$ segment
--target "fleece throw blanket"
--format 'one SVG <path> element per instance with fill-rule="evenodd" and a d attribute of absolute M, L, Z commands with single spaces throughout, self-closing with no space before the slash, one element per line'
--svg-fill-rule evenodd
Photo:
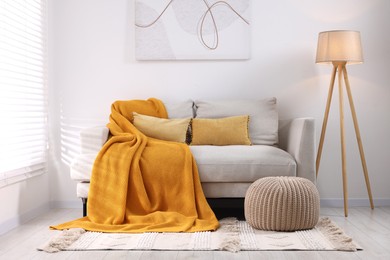
<path fill-rule="evenodd" d="M 195 161 L 187 145 L 180 143 L 170 142 L 149 138 L 136 129 L 132 123 L 132 112 L 163 118 L 167 118 L 167 113 L 164 105 L 160 100 L 151 98 L 147 100 L 117 101 L 112 104 L 110 120 L 108 127 L 112 136 L 105 144 L 95 160 L 91 178 L 88 199 L 88 216 L 55 226 L 50 227 L 56 229 L 82 228 L 89 231 L 138 233 L 143 232 L 194 232 L 210 230 L 217 230 L 219 223 L 208 204 L 203 193 Z"/>

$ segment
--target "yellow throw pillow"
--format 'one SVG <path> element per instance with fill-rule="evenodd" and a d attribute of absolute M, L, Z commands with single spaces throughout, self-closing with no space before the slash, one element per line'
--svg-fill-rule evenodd
<path fill-rule="evenodd" d="M 244 116 L 238 116 L 214 119 L 198 118 L 194 118 L 192 121 L 192 140 L 191 145 L 252 145 L 249 136 L 248 129 L 249 115 Z"/>
<path fill-rule="evenodd" d="M 165 119 L 151 116 L 143 115 L 133 112 L 133 125 L 144 134 L 149 137 L 157 139 L 169 141 L 180 142 L 184 143 L 186 140 L 186 135 L 189 125 L 191 121 L 191 118 L 179 119 Z"/>

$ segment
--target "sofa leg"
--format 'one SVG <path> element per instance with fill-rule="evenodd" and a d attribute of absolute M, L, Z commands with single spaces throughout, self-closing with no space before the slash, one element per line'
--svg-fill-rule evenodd
<path fill-rule="evenodd" d="M 87 216 L 87 198 L 82 198 L 83 208 L 83 217 Z"/>

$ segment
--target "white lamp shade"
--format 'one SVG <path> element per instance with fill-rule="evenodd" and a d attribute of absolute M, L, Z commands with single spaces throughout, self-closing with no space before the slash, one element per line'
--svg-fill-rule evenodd
<path fill-rule="evenodd" d="M 363 56 L 361 44 L 360 32 L 356 31 L 339 30 L 335 31 L 327 31 L 319 33 L 317 51 L 316 59 L 316 63 L 321 63 L 344 62 L 354 64 L 363 62 Z"/>

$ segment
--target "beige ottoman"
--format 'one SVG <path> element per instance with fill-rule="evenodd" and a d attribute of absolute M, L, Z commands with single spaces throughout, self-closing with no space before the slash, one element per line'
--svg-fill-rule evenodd
<path fill-rule="evenodd" d="M 248 188 L 245 199 L 245 217 L 247 222 L 253 227 L 257 229 L 279 231 L 293 231 L 313 228 L 317 224 L 319 217 L 319 194 L 317 189 L 313 183 L 307 179 L 298 177 L 265 177 L 256 181 Z"/>

